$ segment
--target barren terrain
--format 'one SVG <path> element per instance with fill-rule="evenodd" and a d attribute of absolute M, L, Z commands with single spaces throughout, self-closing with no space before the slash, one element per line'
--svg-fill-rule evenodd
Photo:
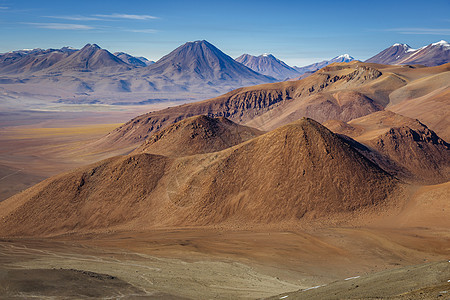
<path fill-rule="evenodd" d="M 304 80 L 243 88 L 213 99 L 152 112 L 135 118 L 123 125 L 121 118 L 131 111 L 107 114 L 99 120 L 92 114 L 47 118 L 43 114 L 24 125 L 10 117 L 0 129 L 0 206 L 0 298 L 57 298 L 252 299 L 261 298 L 286 299 L 349 299 L 353 298 L 424 299 L 447 296 L 450 292 L 450 224 L 448 220 L 450 209 L 450 147 L 445 140 L 448 130 L 445 122 L 448 111 L 447 98 L 449 65 L 434 67 L 387 66 L 356 62 L 329 66 Z M 433 119 L 434 112 L 440 112 L 429 127 L 424 121 Z M 113 116 L 119 119 L 117 123 L 106 123 Z M 303 117 L 316 116 L 322 123 Z"/>

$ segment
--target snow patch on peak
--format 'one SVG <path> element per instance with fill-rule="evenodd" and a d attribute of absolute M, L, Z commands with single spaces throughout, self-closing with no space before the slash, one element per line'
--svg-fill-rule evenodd
<path fill-rule="evenodd" d="M 269 53 L 265 53 L 261 55 L 264 57 L 267 57 L 271 55 Z"/>
<path fill-rule="evenodd" d="M 408 45 L 406 44 L 396 43 L 391 46 L 393 47 L 402 47 L 406 49 L 410 49 L 412 48 Z"/>
<path fill-rule="evenodd" d="M 450 46 L 450 45 L 447 41 L 443 40 L 440 41 L 435 43 L 430 44 L 433 46 Z"/>
<path fill-rule="evenodd" d="M 344 55 L 340 55 L 336 58 L 340 59 L 338 58 L 353 59 L 353 57 L 352 57 L 348 54 L 342 54 Z"/>

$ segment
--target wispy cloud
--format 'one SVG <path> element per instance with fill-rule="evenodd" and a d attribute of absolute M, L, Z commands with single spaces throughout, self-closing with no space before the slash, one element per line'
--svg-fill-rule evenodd
<path fill-rule="evenodd" d="M 76 15 L 78 16 L 43 16 L 46 18 L 61 19 L 65 20 L 78 21 L 93 21 L 102 20 L 101 18 L 88 16 L 82 16 Z"/>
<path fill-rule="evenodd" d="M 9 9 L 9 7 L 0 6 L 0 10 L 5 10 Z"/>
<path fill-rule="evenodd" d="M 158 31 L 159 30 L 151 29 L 124 29 L 123 31 L 138 33 L 157 33 Z"/>
<path fill-rule="evenodd" d="M 158 17 L 149 15 L 142 15 L 126 14 L 122 14 L 115 13 L 111 14 L 96 14 L 92 16 L 103 18 L 120 19 L 140 20 L 143 20 L 158 19 Z"/>
<path fill-rule="evenodd" d="M 390 29 L 385 30 L 387 31 L 396 32 L 402 34 L 423 35 L 450 35 L 450 29 L 448 28 L 392 28 Z"/>
<path fill-rule="evenodd" d="M 95 29 L 94 27 L 86 25 L 76 24 L 54 23 L 22 23 L 25 24 L 30 25 L 39 28 L 49 29 L 62 30 L 90 30 Z"/>

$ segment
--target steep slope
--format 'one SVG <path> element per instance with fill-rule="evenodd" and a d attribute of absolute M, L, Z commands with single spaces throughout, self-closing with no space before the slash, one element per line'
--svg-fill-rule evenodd
<path fill-rule="evenodd" d="M 348 54 L 344 54 L 335 57 L 330 60 L 326 60 L 309 65 L 302 67 L 294 67 L 295 70 L 300 74 L 304 74 L 310 72 L 314 72 L 322 68 L 334 63 L 349 62 L 356 60 Z"/>
<path fill-rule="evenodd" d="M 168 156 L 182 156 L 215 152 L 234 146 L 262 134 L 262 132 L 253 128 L 239 125 L 223 117 L 215 118 L 200 115 L 183 120 L 172 125 L 152 135 L 146 142 L 136 149 L 133 153 L 143 153 L 156 154 Z"/>
<path fill-rule="evenodd" d="M 258 56 L 254 56 L 247 54 L 243 54 L 234 60 L 246 66 L 254 71 L 265 75 L 270 76 L 279 80 L 285 80 L 291 78 L 296 77 L 300 75 L 296 70 L 288 65 L 282 61 L 276 58 L 271 54 L 265 54 Z"/>
<path fill-rule="evenodd" d="M 101 49 L 97 44 L 87 44 L 81 49 L 73 53 L 69 56 L 50 67 L 45 70 L 45 73 L 79 72 L 96 71 L 100 70 L 103 72 L 113 72 L 130 70 L 132 67 L 105 49 Z"/>
<path fill-rule="evenodd" d="M 189 42 L 179 47 L 153 64 L 143 69 L 136 70 L 140 75 L 153 77 L 162 76 L 169 79 L 179 85 L 187 84 L 194 85 L 205 85 L 234 86 L 234 87 L 272 82 L 275 81 L 273 78 L 259 74 L 233 60 L 233 59 L 205 40 L 201 41 Z"/>
<path fill-rule="evenodd" d="M 450 145 L 447 143 L 426 126 L 418 121 L 389 111 L 381 111 L 351 121 L 347 123 L 333 121 L 325 123 L 326 126 L 335 132 L 341 133 L 349 136 L 369 147 L 369 149 L 361 148 L 362 152 L 386 170 L 410 180 L 414 180 L 431 184 L 441 183 L 450 180 Z"/>
<path fill-rule="evenodd" d="M 126 63 L 133 66 L 138 67 L 144 67 L 148 65 L 145 61 L 142 60 L 127 53 L 123 52 L 115 52 L 114 55 L 119 58 Z"/>
<path fill-rule="evenodd" d="M 436 66 L 448 63 L 450 62 L 450 44 L 442 39 L 441 41 L 427 45 L 418 49 L 413 49 L 405 44 L 395 44 L 376 55 L 366 60 L 366 62 L 388 64 L 418 64 L 428 66 Z"/>
<path fill-rule="evenodd" d="M 171 226 L 188 226 L 217 225 L 233 228 L 237 226 L 265 226 L 269 224 L 289 224 L 296 226 L 305 220 L 322 219 L 328 222 L 349 220 L 349 215 L 362 209 L 370 210 L 379 209 L 396 189 L 397 181 L 365 158 L 340 138 L 315 121 L 308 119 L 303 119 L 220 152 L 176 158 L 172 158 L 144 153 L 110 159 L 51 178 L 5 201 L 0 204 L 0 235 L 31 235 L 38 236 L 70 233 L 85 233 L 93 230 L 138 229 Z"/>

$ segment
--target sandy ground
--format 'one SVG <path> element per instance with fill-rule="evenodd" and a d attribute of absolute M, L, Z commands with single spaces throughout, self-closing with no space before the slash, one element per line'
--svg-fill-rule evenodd
<path fill-rule="evenodd" d="M 450 261 L 441 261 L 439 262 L 429 263 L 390 270 L 364 276 L 355 276 L 327 284 L 320 285 L 292 293 L 285 293 L 275 296 L 269 299 L 368 299 L 366 298 L 386 299 L 449 299 L 450 287 Z"/>
<path fill-rule="evenodd" d="M 121 124 L 97 124 L 73 125 L 69 122 L 65 124 L 53 123 L 0 127 L 0 201 L 4 200 L 13 195 L 37 183 L 50 176 L 120 153 L 87 153 L 84 149 L 85 145 L 101 137 Z"/>
<path fill-rule="evenodd" d="M 2 242 L 0 249 L 1 264 L 0 269 L 4 273 L 13 270 L 22 270 L 22 278 L 16 273 L 11 276 L 0 277 L 0 294 L 6 294 L 11 297 L 19 294 L 29 297 L 39 297 L 48 296 L 53 293 L 59 293 L 59 296 L 70 296 L 78 292 L 77 296 L 87 297 L 86 292 L 61 288 L 61 286 L 49 287 L 49 282 L 55 270 L 76 270 L 111 276 L 118 279 L 122 282 L 122 286 L 111 286 L 107 283 L 99 285 L 104 291 L 103 297 L 109 294 L 116 294 L 120 292 L 126 296 L 141 295 L 170 295 L 178 297 L 218 299 L 247 298 L 258 298 L 286 290 L 293 291 L 301 287 L 261 273 L 246 265 L 234 261 L 201 260 L 189 261 L 178 259 L 160 258 L 140 253 L 125 251 L 118 249 L 106 249 L 63 244 L 55 242 L 22 241 L 13 243 L 9 242 Z M 29 276 L 24 270 L 35 272 L 40 269 L 43 281 L 33 290 L 20 289 L 20 282 L 29 281 Z M 77 278 L 71 286 L 77 287 L 82 284 L 91 287 L 99 283 L 90 283 L 84 278 Z M 19 286 L 16 290 L 10 288 L 10 281 L 16 281 L 15 286 Z M 47 273 L 42 272 L 47 269 Z"/>
<path fill-rule="evenodd" d="M 421 289 L 431 289 L 431 293 L 436 293 L 435 286 L 445 285 L 444 277 L 450 280 L 450 269 L 439 264 L 431 265 L 431 269 L 411 266 L 425 266 L 449 259 L 450 231 L 442 229 L 412 228 L 396 229 L 368 227 L 364 228 L 327 228 L 310 231 L 227 231 L 203 228 L 157 230 L 137 233 L 117 233 L 83 236 L 66 236 L 50 239 L 3 239 L 0 243 L 0 275 L 0 291 L 9 295 L 36 296 L 42 297 L 54 294 L 69 296 L 88 297 L 89 295 L 76 289 L 80 285 L 89 287 L 99 285 L 104 296 L 120 294 L 131 297 L 159 295 L 195 299 L 255 299 L 283 295 L 319 286 L 328 287 L 312 299 L 327 299 L 336 292 L 336 299 L 356 298 L 361 299 L 377 296 L 395 296 Z M 396 275 L 389 270 L 404 269 L 416 270 L 415 276 L 401 275 L 402 284 L 389 288 L 393 293 L 379 293 Z M 31 290 L 20 287 L 34 276 L 24 271 L 36 272 L 46 279 L 34 283 L 37 287 Z M 63 276 L 73 288 L 66 289 L 50 284 L 55 277 Z M 357 293 L 346 294 L 350 283 L 361 281 Z M 113 277 L 121 285 L 112 285 L 108 276 Z M 72 278 L 75 271 L 88 274 Z"/>

